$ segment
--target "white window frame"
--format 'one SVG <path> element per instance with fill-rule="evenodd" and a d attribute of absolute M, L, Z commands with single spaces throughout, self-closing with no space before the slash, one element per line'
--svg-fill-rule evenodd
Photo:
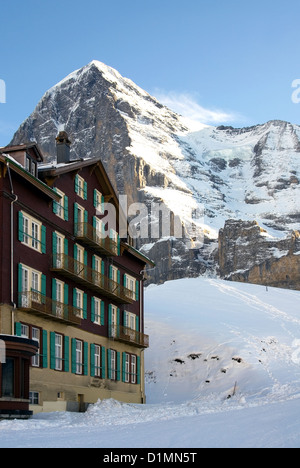
<path fill-rule="evenodd" d="M 42 273 L 27 266 L 21 263 L 22 267 L 22 289 L 21 294 L 24 293 L 32 292 L 31 300 L 40 304 L 41 300 L 41 283 Z M 22 298 L 22 306 L 26 306 L 25 302 L 27 297 L 25 294 Z"/>
<path fill-rule="evenodd" d="M 80 318 L 83 318 L 83 302 L 84 292 L 81 290 L 77 288 L 75 288 L 76 294 L 76 302 L 75 307 L 80 310 Z"/>
<path fill-rule="evenodd" d="M 98 324 L 96 325 L 101 325 L 101 306 L 102 300 L 94 296 L 94 316 L 95 318 L 93 323 Z"/>
<path fill-rule="evenodd" d="M 77 174 L 77 187 L 78 191 L 77 193 L 83 200 L 84 198 L 84 185 L 85 181 L 81 176 Z"/>
<path fill-rule="evenodd" d="M 125 324 L 126 327 L 132 329 L 132 330 L 136 330 L 136 314 L 134 314 L 125 310 L 124 312 Z"/>
<path fill-rule="evenodd" d="M 61 196 L 61 198 L 59 202 L 56 202 L 56 212 L 55 214 L 60 218 L 64 220 L 65 218 L 65 193 L 60 190 L 57 188 L 55 188 L 56 193 Z"/>
<path fill-rule="evenodd" d="M 55 334 L 55 370 L 57 370 L 62 371 L 63 367 L 63 335 L 56 333 Z"/>
<path fill-rule="evenodd" d="M 22 228 L 23 232 L 23 237 L 22 244 L 23 244 L 41 253 L 42 251 L 42 223 L 33 217 L 22 211 L 23 224 Z"/>
<path fill-rule="evenodd" d="M 32 340 L 36 341 L 38 345 L 38 350 L 36 354 L 32 358 L 32 362 L 31 362 L 33 367 L 39 367 L 40 365 L 40 356 L 39 352 L 40 346 L 41 332 L 40 328 L 33 326 L 32 327 Z"/>
<path fill-rule="evenodd" d="M 130 361 L 131 363 L 131 383 L 135 384 L 137 380 L 137 356 L 133 354 L 132 353 Z"/>
<path fill-rule="evenodd" d="M 101 215 L 105 212 L 103 210 L 102 197 L 102 193 L 96 189 L 95 190 L 96 198 L 95 202 L 96 206 L 95 207 L 97 215 Z"/>
<path fill-rule="evenodd" d="M 125 372 L 124 381 L 127 383 L 131 382 L 130 381 L 130 354 L 126 353 L 125 354 Z"/>
<path fill-rule="evenodd" d="M 136 278 L 127 274 L 126 275 L 126 280 L 125 287 L 134 293 L 136 293 Z"/>
<path fill-rule="evenodd" d="M 94 376 L 97 377 L 101 377 L 101 346 L 95 344 L 94 347 Z"/>
<path fill-rule="evenodd" d="M 76 338 L 76 374 L 82 375 L 83 373 L 83 343 L 81 340 L 77 340 Z"/>
<path fill-rule="evenodd" d="M 111 380 L 116 380 L 117 376 L 117 353 L 115 350 L 111 349 L 110 356 L 111 375 Z"/>

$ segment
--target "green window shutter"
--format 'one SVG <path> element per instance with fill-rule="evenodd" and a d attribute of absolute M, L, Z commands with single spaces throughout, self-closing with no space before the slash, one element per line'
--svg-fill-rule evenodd
<path fill-rule="evenodd" d="M 52 251 L 53 257 L 52 264 L 54 268 L 57 266 L 57 260 L 58 262 L 57 253 L 57 234 L 54 232 L 52 232 Z"/>
<path fill-rule="evenodd" d="M 90 373 L 91 377 L 94 377 L 95 375 L 95 346 L 92 342 L 90 345 Z"/>
<path fill-rule="evenodd" d="M 102 368 L 101 376 L 104 380 L 106 377 L 106 356 L 105 347 L 103 346 L 101 346 L 101 364 Z"/>
<path fill-rule="evenodd" d="M 46 254 L 46 226 L 42 225 L 41 228 L 41 249 L 42 253 Z"/>
<path fill-rule="evenodd" d="M 16 322 L 15 325 L 15 335 L 19 337 L 21 336 L 21 324 L 20 322 Z"/>
<path fill-rule="evenodd" d="M 64 338 L 64 370 L 65 372 L 69 372 L 69 338 L 70 337 L 66 336 Z"/>
<path fill-rule="evenodd" d="M 52 278 L 52 300 L 56 301 L 57 296 L 56 295 L 56 279 L 54 278 Z"/>
<path fill-rule="evenodd" d="M 140 384 L 140 380 L 142 379 L 140 379 L 141 371 L 140 366 L 141 368 L 140 358 L 141 357 L 137 356 L 137 384 Z"/>
<path fill-rule="evenodd" d="M 117 308 L 117 324 L 118 328 L 120 324 L 120 310 L 121 309 Z"/>
<path fill-rule="evenodd" d="M 83 318 L 86 319 L 87 319 L 87 295 L 85 292 L 83 295 Z"/>
<path fill-rule="evenodd" d="M 91 298 L 91 322 L 95 322 L 95 299 L 93 295 Z"/>
<path fill-rule="evenodd" d="M 123 279 L 123 286 L 126 287 L 127 282 L 126 278 L 126 274 L 124 274 Z"/>
<path fill-rule="evenodd" d="M 107 358 L 108 364 L 107 368 L 108 372 L 108 379 L 111 379 L 112 375 L 111 368 L 111 349 L 108 349 L 107 352 Z"/>
<path fill-rule="evenodd" d="M 22 291 L 22 265 L 20 262 L 18 265 L 18 303 L 20 307 L 22 304 L 22 299 L 21 295 Z"/>
<path fill-rule="evenodd" d="M 136 316 L 136 331 L 140 332 L 139 331 L 139 318 L 140 317 Z"/>
<path fill-rule="evenodd" d="M 46 277 L 43 273 L 41 276 L 41 293 L 42 297 L 41 299 L 43 304 L 45 304 L 46 294 Z"/>
<path fill-rule="evenodd" d="M 86 210 L 84 210 L 84 223 L 88 223 L 88 211 Z"/>
<path fill-rule="evenodd" d="M 95 188 L 93 191 L 93 204 L 96 209 L 97 207 L 97 191 Z"/>
<path fill-rule="evenodd" d="M 87 183 L 88 182 L 84 181 L 84 199 L 87 200 Z"/>
<path fill-rule="evenodd" d="M 76 294 L 76 288 L 73 288 L 73 307 L 77 307 Z"/>
<path fill-rule="evenodd" d="M 88 375 L 88 344 L 89 343 L 85 342 L 83 344 L 83 362 L 84 366 L 83 369 L 83 373 L 84 375 Z"/>
<path fill-rule="evenodd" d="M 120 236 L 118 234 L 118 256 L 120 256 L 121 244 Z"/>
<path fill-rule="evenodd" d="M 43 330 L 42 337 L 42 366 L 43 368 L 47 368 L 48 366 L 48 344 L 47 331 L 45 330 Z"/>
<path fill-rule="evenodd" d="M 112 279 L 112 265 L 109 265 L 109 279 Z"/>
<path fill-rule="evenodd" d="M 93 254 L 92 259 L 92 270 L 95 270 L 95 257 Z"/>
<path fill-rule="evenodd" d="M 64 255 L 68 255 L 68 239 L 66 238 L 64 238 Z"/>
<path fill-rule="evenodd" d="M 87 266 L 88 260 L 88 255 L 86 250 L 84 250 L 84 265 Z"/>
<path fill-rule="evenodd" d="M 57 214 L 58 210 L 58 201 L 57 203 L 54 199 L 53 202 L 53 206 L 52 204 L 53 208 L 53 213 L 56 214 Z M 53 190 L 57 193 L 57 190 L 54 186 Z"/>
<path fill-rule="evenodd" d="M 101 274 L 104 275 L 105 273 L 105 263 L 103 259 L 101 262 Z"/>
<path fill-rule="evenodd" d="M 69 288 L 68 284 L 64 283 L 64 304 L 67 305 L 68 305 L 69 301 Z"/>
<path fill-rule="evenodd" d="M 79 192 L 78 176 L 78 174 L 76 174 L 75 179 L 75 185 L 74 190 L 75 188 L 75 193 L 78 194 Z"/>
<path fill-rule="evenodd" d="M 78 249 L 76 244 L 74 244 L 74 259 L 77 260 L 77 251 Z"/>
<path fill-rule="evenodd" d="M 120 381 L 121 372 L 120 363 L 120 352 L 115 353 L 117 354 L 117 369 L 116 378 L 117 376 L 116 380 L 119 381 Z"/>
<path fill-rule="evenodd" d="M 136 297 L 136 301 L 140 300 L 139 299 L 139 288 L 140 284 L 138 280 L 136 280 L 136 291 L 135 293 Z"/>
<path fill-rule="evenodd" d="M 105 323 L 105 308 L 104 310 L 105 304 L 103 300 L 101 300 L 101 325 L 104 325 Z"/>
<path fill-rule="evenodd" d="M 23 221 L 23 215 L 21 211 L 19 211 L 18 214 L 18 240 L 22 242 L 24 241 Z"/>
<path fill-rule="evenodd" d="M 71 371 L 72 373 L 76 373 L 76 340 L 77 339 L 73 338 L 71 340 Z"/>
<path fill-rule="evenodd" d="M 68 221 L 69 218 L 68 213 L 68 196 L 64 195 L 64 220 L 67 221 Z"/>
<path fill-rule="evenodd" d="M 126 352 L 122 352 L 122 381 L 125 382 L 126 380 Z"/>
<path fill-rule="evenodd" d="M 110 337 L 112 334 L 111 326 L 112 324 L 112 306 L 113 305 L 109 304 L 108 309 L 108 333 Z"/>
<path fill-rule="evenodd" d="M 50 332 L 50 369 L 55 369 L 55 332 Z"/>
<path fill-rule="evenodd" d="M 119 285 L 120 283 L 120 270 L 118 270 L 117 273 L 117 281 Z"/>
<path fill-rule="evenodd" d="M 78 205 L 75 201 L 74 206 L 74 234 L 77 235 L 78 229 L 78 225 L 77 227 L 78 221 Z"/>

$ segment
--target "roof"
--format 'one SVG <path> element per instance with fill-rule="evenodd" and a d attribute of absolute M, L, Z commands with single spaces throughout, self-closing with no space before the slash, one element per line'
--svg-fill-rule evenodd
<path fill-rule="evenodd" d="M 42 162 L 44 159 L 42 153 L 37 144 L 38 143 L 32 142 L 16 145 L 9 145 L 0 148 L 0 152 L 5 153 L 20 151 L 24 150 L 25 151 L 28 149 L 33 149 L 36 155 L 37 159 L 37 161 Z"/>
<path fill-rule="evenodd" d="M 59 202 L 61 198 L 53 189 L 37 178 L 30 173 L 20 164 L 16 161 L 9 155 L 2 153 L 0 153 L 0 163 L 2 163 L 8 168 L 9 168 L 23 178 L 28 182 L 40 190 L 47 196 L 51 199 Z"/>

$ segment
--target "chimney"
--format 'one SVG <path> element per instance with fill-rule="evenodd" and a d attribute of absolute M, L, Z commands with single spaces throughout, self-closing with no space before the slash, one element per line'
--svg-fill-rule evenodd
<path fill-rule="evenodd" d="M 65 131 L 61 131 L 56 138 L 57 161 L 57 164 L 64 163 L 69 163 L 70 161 L 70 148 L 71 142 L 68 137 L 68 135 Z"/>

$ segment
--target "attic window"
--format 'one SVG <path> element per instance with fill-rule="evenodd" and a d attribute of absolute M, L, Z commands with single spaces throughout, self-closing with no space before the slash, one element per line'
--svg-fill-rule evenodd
<path fill-rule="evenodd" d="M 25 169 L 29 172 L 35 177 L 37 177 L 37 162 L 34 160 L 32 158 L 29 154 L 26 153 L 25 165 Z"/>

